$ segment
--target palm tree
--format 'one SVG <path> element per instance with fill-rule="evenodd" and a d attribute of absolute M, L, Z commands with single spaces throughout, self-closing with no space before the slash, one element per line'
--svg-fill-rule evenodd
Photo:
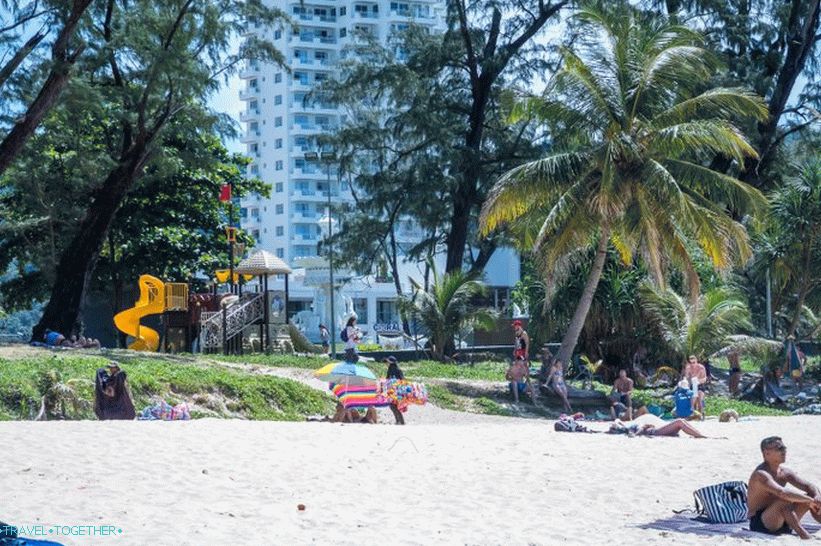
<path fill-rule="evenodd" d="M 512 118 L 535 117 L 553 128 L 554 148 L 563 150 L 512 169 L 501 177 L 489 193 L 479 220 L 484 235 L 508 223 L 543 262 L 547 285 L 552 288 L 594 243 L 596 253 L 583 291 L 557 357 L 567 362 L 576 346 L 604 266 L 608 245 L 614 245 L 627 265 L 639 253 L 657 285 L 662 286 L 668 262 L 679 267 L 685 275 L 692 298 L 700 292 L 699 280 L 690 255 L 691 241 L 700 245 L 716 267 L 728 268 L 735 256 L 746 260 L 751 253 L 745 228 L 727 214 L 728 208 L 739 214 L 763 208 L 767 201 L 759 191 L 737 179 L 703 166 L 718 154 L 742 165 L 745 159 L 757 155 L 747 139 L 730 120 L 742 117 L 764 120 L 768 114 L 761 98 L 740 89 L 714 88 L 703 91 L 718 66 L 713 56 L 700 46 L 701 36 L 686 28 L 652 20 L 640 20 L 641 15 L 627 7 L 613 14 L 587 8 L 576 15 L 589 32 L 577 51 L 563 51 L 563 66 L 549 82 L 543 96 L 525 98 L 514 105 Z"/>
<path fill-rule="evenodd" d="M 821 287 L 821 213 L 821 159 L 812 159 L 796 167 L 797 175 L 772 193 L 769 219 L 769 229 L 760 235 L 758 242 L 759 250 L 755 265 L 758 272 L 771 269 L 776 291 L 779 296 L 786 295 L 793 305 L 790 310 L 786 326 L 786 335 L 794 335 L 800 323 L 807 298 Z M 779 302 L 783 303 L 783 297 L 778 297 Z"/>
<path fill-rule="evenodd" d="M 491 310 L 474 306 L 471 300 L 486 293 L 486 287 L 470 275 L 457 270 L 440 277 L 435 267 L 430 267 L 433 274 L 432 283 L 427 291 L 414 279 L 409 279 L 414 289 L 411 297 L 400 300 L 400 308 L 405 315 L 419 320 L 427 331 L 432 347 L 433 358 L 443 360 L 445 355 L 452 347 L 455 334 L 466 327 L 475 326 L 490 328 L 494 325 L 495 314 Z"/>
<path fill-rule="evenodd" d="M 672 352 L 677 363 L 682 363 L 688 355 L 694 355 L 702 360 L 728 347 L 744 345 L 747 349 L 751 347 L 754 338 L 737 335 L 741 331 L 748 331 L 752 329 L 749 310 L 744 302 L 736 297 L 730 290 L 723 288 L 714 289 L 700 296 L 694 301 L 689 301 L 669 288 L 661 289 L 645 282 L 639 289 L 640 299 L 644 312 L 656 327 L 665 343 Z"/>

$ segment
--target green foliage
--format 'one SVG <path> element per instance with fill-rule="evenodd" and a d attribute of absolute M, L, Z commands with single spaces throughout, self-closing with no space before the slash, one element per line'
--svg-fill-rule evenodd
<path fill-rule="evenodd" d="M 206 407 L 206 415 L 239 416 L 251 419 L 280 420 L 302 420 L 306 415 L 330 412 L 333 405 L 329 396 L 290 380 L 268 375 L 249 373 L 223 367 L 203 361 L 186 363 L 164 359 L 138 357 L 126 360 L 122 367 L 126 370 L 137 411 L 159 399 L 174 403 L 203 399 L 213 399 L 219 401 L 211 407 Z M 60 400 L 69 401 L 66 392 L 60 399 L 53 394 L 64 385 L 75 385 L 73 389 L 81 403 L 76 410 L 66 405 L 66 417 L 74 419 L 93 419 L 93 379 L 97 368 L 106 365 L 109 360 L 99 357 L 70 355 L 47 356 L 18 359 L 0 359 L 0 413 L 17 419 L 31 419 L 39 409 L 42 396 L 49 395 L 56 401 L 53 407 L 60 408 Z"/>
<path fill-rule="evenodd" d="M 741 341 L 737 335 L 743 332 L 752 330 L 747 306 L 737 296 L 726 289 L 716 289 L 700 296 L 693 301 L 687 301 L 681 296 L 670 289 L 658 289 L 646 282 L 640 288 L 641 305 L 665 342 L 675 365 L 680 365 L 691 354 L 696 355 L 701 361 L 720 350 Z"/>
<path fill-rule="evenodd" d="M 511 120 L 532 119 L 550 127 L 555 138 L 553 153 L 508 171 L 493 187 L 482 210 L 481 231 L 488 234 L 504 225 L 511 225 L 522 248 L 538 253 L 549 303 L 558 284 L 586 259 L 591 244 L 603 233 L 627 265 L 638 255 L 654 281 L 663 287 L 670 263 L 684 274 L 690 294 L 698 294 L 700 283 L 689 246 L 696 242 L 717 269 L 728 269 L 734 258 L 747 259 L 751 255 L 745 227 L 727 214 L 727 207 L 750 213 L 762 210 L 767 201 L 760 192 L 740 181 L 703 165 L 720 153 L 739 164 L 757 154 L 733 121 L 746 119 L 765 120 L 767 111 L 760 98 L 742 89 L 707 87 L 718 66 L 697 33 L 621 6 L 610 11 L 583 8 L 577 16 L 585 33 L 574 49 L 563 51 L 563 67 L 552 77 L 542 96 L 523 95 L 512 107 Z M 569 326 L 562 351 L 573 350 L 581 324 Z M 578 310 L 591 304 L 580 297 Z M 590 282 L 599 285 L 591 267 Z M 584 311 L 574 322 L 587 318 Z"/>
<path fill-rule="evenodd" d="M 433 281 L 427 292 L 416 280 L 410 279 L 414 295 L 400 300 L 400 310 L 407 316 L 420 322 L 425 330 L 432 345 L 432 354 L 439 360 L 443 359 L 453 342 L 454 335 L 465 327 L 476 326 L 488 328 L 493 326 L 495 315 L 492 311 L 474 306 L 470 300 L 485 293 L 486 288 L 481 282 L 474 280 L 471 275 L 457 271 L 440 276 L 433 267 Z"/>

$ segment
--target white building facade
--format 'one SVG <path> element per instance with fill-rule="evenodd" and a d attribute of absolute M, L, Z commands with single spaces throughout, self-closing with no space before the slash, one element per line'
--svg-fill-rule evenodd
<path fill-rule="evenodd" d="M 332 168 L 319 162 L 307 160 L 304 154 L 317 151 L 316 136 L 339 127 L 341 111 L 320 99 L 306 100 L 306 96 L 316 84 L 332 77 L 344 50 L 359 33 L 366 32 L 386 43 L 392 33 L 412 23 L 425 26 L 432 32 L 444 31 L 445 0 L 377 1 L 321 0 L 300 2 L 296 0 L 269 0 L 292 17 L 299 25 L 297 29 L 275 29 L 249 24 L 247 35 L 259 34 L 270 41 L 284 54 L 290 73 L 278 66 L 256 63 L 246 66 L 239 76 L 245 81 L 239 96 L 245 106 L 239 117 L 245 125 L 242 140 L 252 161 L 248 174 L 261 179 L 272 186 L 271 198 L 252 196 L 241 202 L 241 226 L 255 238 L 257 245 L 283 259 L 297 271 L 290 283 L 291 316 L 312 340 L 318 339 L 318 323 L 328 324 L 333 335 L 338 335 L 341 323 L 350 312 L 358 314 L 360 326 L 372 342 L 376 332 L 399 322 L 395 285 L 391 279 L 369 275 L 360 277 L 348 272 L 338 272 L 336 282 L 338 289 L 334 317 L 330 316 L 329 283 L 323 280 L 328 272 L 327 265 L 318 258 L 318 245 L 327 233 L 328 200 L 337 203 L 352 200 L 347 181 L 338 181 Z M 519 278 L 519 257 L 512 251 L 500 250 L 488 266 L 485 281 L 494 288 L 495 299 L 501 306 L 509 300 L 509 289 Z M 425 264 L 403 263 L 401 275 L 403 290 L 408 291 L 408 274 L 421 279 Z"/>

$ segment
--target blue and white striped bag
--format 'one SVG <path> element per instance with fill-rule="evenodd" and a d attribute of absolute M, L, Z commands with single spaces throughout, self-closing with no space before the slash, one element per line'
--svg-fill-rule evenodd
<path fill-rule="evenodd" d="M 697 489 L 694 493 L 697 514 L 704 516 L 712 523 L 736 523 L 748 520 L 747 493 L 747 483 L 740 481 L 729 481 Z"/>

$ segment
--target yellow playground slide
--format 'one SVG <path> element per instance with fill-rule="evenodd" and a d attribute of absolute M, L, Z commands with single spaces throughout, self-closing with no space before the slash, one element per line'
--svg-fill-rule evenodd
<path fill-rule="evenodd" d="M 165 286 L 162 280 L 150 275 L 140 275 L 139 280 L 140 296 L 134 307 L 125 310 L 114 316 L 115 327 L 135 340 L 127 347 L 132 350 L 151 351 L 157 351 L 159 344 L 159 334 L 154 330 L 140 324 L 140 318 L 149 315 L 163 313 L 165 309 Z"/>

